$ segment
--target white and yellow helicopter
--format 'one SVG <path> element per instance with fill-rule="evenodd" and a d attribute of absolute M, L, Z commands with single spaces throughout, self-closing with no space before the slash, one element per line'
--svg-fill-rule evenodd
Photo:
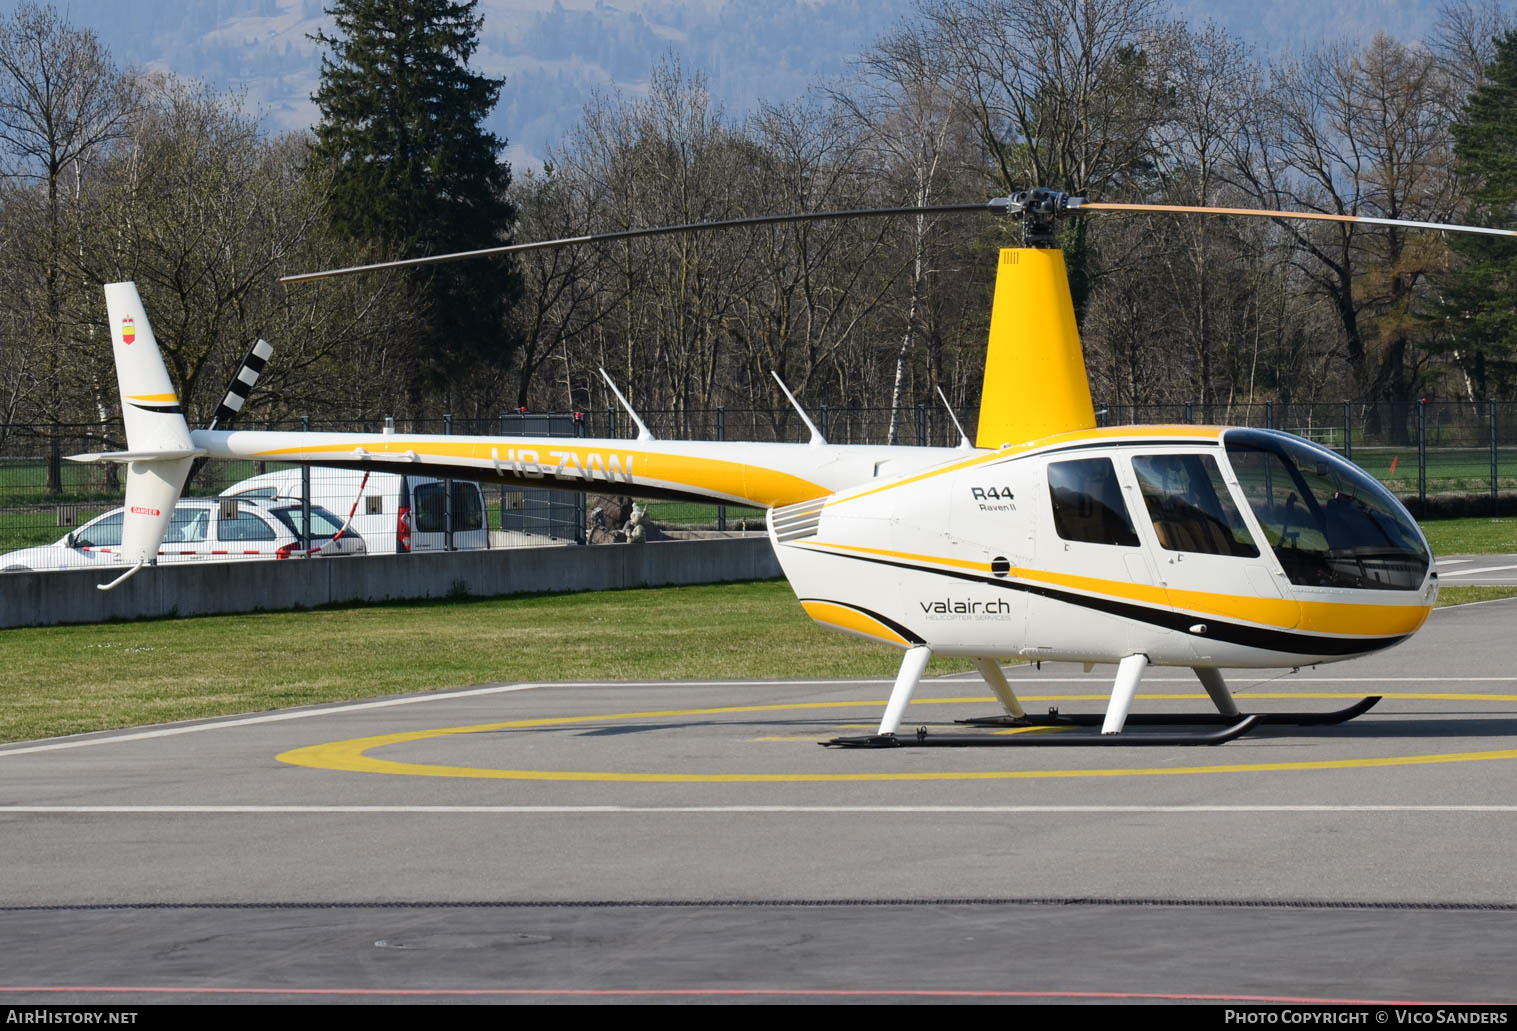
<path fill-rule="evenodd" d="M 132 568 L 102 589 L 109 589 L 153 561 L 191 464 L 196 458 L 272 460 L 361 469 L 419 468 L 438 475 L 539 487 L 610 489 L 632 496 L 739 503 L 768 509 L 768 533 L 782 568 L 807 614 L 824 626 L 903 649 L 903 661 L 876 734 L 832 743 L 894 746 L 905 709 L 932 654 L 970 657 L 1005 709 L 1000 722 L 1100 722 L 1102 735 L 996 735 L 995 743 L 1218 743 L 1259 722 L 1322 723 L 1352 718 L 1377 699 L 1337 712 L 1241 716 L 1220 670 L 1295 667 L 1352 658 L 1400 643 L 1422 626 L 1437 598 L 1437 575 L 1426 540 L 1408 511 L 1378 481 L 1329 449 L 1282 431 L 1190 425 L 1097 427 L 1061 251 L 1054 243 L 1055 219 L 1070 211 L 1163 211 L 1351 221 L 1514 236 L 1511 231 L 1311 213 L 1100 203 L 1033 189 L 983 204 L 788 215 L 611 233 L 288 277 L 289 281 L 538 248 L 746 224 L 920 211 L 991 210 L 1022 217 L 1025 246 L 1000 251 L 976 442 L 948 448 L 828 444 L 801 411 L 812 432 L 809 444 L 656 440 L 627 405 L 639 430 L 636 440 L 189 430 L 133 283 L 105 287 L 129 451 L 75 457 L 128 465 L 123 551 Z M 1116 665 L 1110 700 L 1102 717 L 1028 716 L 997 664 L 1002 657 Z M 1183 736 L 1122 735 L 1138 685 L 1149 665 L 1192 668 L 1218 710 L 1217 716 L 1134 716 L 1133 722 L 1223 723 L 1223 732 Z M 269 353 L 260 341 L 218 414 L 233 415 Z"/>

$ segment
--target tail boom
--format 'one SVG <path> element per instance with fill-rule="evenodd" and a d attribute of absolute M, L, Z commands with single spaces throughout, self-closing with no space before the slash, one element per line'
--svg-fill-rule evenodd
<path fill-rule="evenodd" d="M 420 473 L 509 484 L 515 486 L 600 491 L 637 497 L 738 504 L 769 508 L 824 496 L 884 475 L 940 464 L 959 452 L 938 448 L 609 439 L 239 431 L 195 431 L 192 442 L 213 458 L 277 461 L 396 472 L 411 468 Z"/>

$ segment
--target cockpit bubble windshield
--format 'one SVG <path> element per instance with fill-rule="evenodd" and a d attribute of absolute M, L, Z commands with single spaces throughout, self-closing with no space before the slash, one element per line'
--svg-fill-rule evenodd
<path fill-rule="evenodd" d="M 1384 486 L 1357 467 L 1331 452 L 1286 434 L 1257 430 L 1232 430 L 1223 438 L 1234 473 L 1270 545 L 1290 580 L 1298 585 L 1381 590 L 1418 590 L 1432 561 L 1420 534 L 1407 511 Z"/>

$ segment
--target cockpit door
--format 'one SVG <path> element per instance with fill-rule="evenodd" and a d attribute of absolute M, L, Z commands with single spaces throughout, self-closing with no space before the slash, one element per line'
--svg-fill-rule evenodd
<path fill-rule="evenodd" d="M 1211 622 L 1243 623 L 1281 629 L 1296 628 L 1301 618 L 1300 605 L 1286 595 L 1270 558 L 1257 544 L 1254 527 L 1244 514 L 1248 507 L 1228 480 L 1216 455 L 1203 452 L 1155 452 L 1133 454 L 1129 460 L 1135 513 L 1172 607 L 1195 618 L 1191 631 L 1199 659 L 1208 657 L 1205 645 Z"/>

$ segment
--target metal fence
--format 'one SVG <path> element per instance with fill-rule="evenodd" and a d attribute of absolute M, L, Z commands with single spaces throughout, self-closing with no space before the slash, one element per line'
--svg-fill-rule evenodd
<path fill-rule="evenodd" d="M 1517 505 L 1517 402 L 1373 402 L 1134 405 L 1096 405 L 1098 425 L 1157 424 L 1204 424 L 1275 428 L 1303 436 L 1345 455 L 1383 482 L 1418 514 L 1441 511 L 1457 500 L 1462 511 L 1499 511 L 1503 501 Z M 685 412 L 645 412 L 640 415 L 657 436 L 709 439 L 805 441 L 809 433 L 790 410 L 717 409 Z M 885 443 L 891 420 L 890 409 L 830 409 L 824 406 L 811 414 L 825 437 L 833 443 Z M 944 408 L 919 405 L 897 413 L 896 443 L 951 447 L 959 442 L 959 431 Z M 587 436 L 616 436 L 626 430 L 627 418 L 615 410 L 584 414 Z M 978 419 L 978 411 L 959 412 L 959 418 L 972 439 Z"/>
<path fill-rule="evenodd" d="M 1498 512 L 1517 505 L 1517 402 L 1384 402 L 1133 405 L 1096 405 L 1101 425 L 1185 423 L 1272 427 L 1301 435 L 1342 453 L 1382 481 L 1420 515 L 1450 510 Z M 92 425 L 12 425 L 0 425 L 0 553 L 52 541 L 121 503 L 125 480 L 116 464 L 78 464 L 62 460 L 69 453 L 124 449 L 119 427 Z M 487 527 L 499 542 L 584 541 L 584 495 L 484 486 Z M 393 420 L 396 432 L 630 438 L 637 429 L 622 411 L 611 409 L 559 414 L 506 412 L 480 419 Z M 639 412 L 655 436 L 666 438 L 805 442 L 809 432 L 791 409 L 721 409 Z M 832 443 L 886 443 L 891 423 L 891 410 L 821 407 L 810 414 Z M 901 410 L 896 416 L 896 443 L 953 447 L 959 441 L 958 431 L 944 409 L 922 405 Z M 292 467 L 275 463 L 217 461 L 198 464 L 185 490 L 186 496 L 213 496 L 250 477 Z M 353 432 L 381 432 L 386 422 L 302 420 L 280 423 L 243 420 L 240 428 Z M 431 512 L 447 524 L 455 495 L 446 491 Z M 958 413 L 971 437 L 975 432 L 977 411 Z M 726 511 L 710 508 L 712 522 L 725 526 Z M 353 497 L 363 474 L 352 473 Z"/>
<path fill-rule="evenodd" d="M 369 552 L 454 550 L 586 542 L 584 494 L 522 489 L 413 475 L 302 467 L 280 462 L 210 461 L 195 464 L 183 493 L 186 498 L 212 497 L 227 493 L 254 499 L 288 499 L 325 508 L 335 521 L 362 537 Z M 64 457 L 76 453 L 125 449 L 119 428 L 75 425 L 0 425 L 0 557 L 23 548 L 52 544 L 122 504 L 126 477 L 119 463 L 71 463 Z M 451 417 L 395 427 L 398 432 L 455 433 L 487 432 L 531 436 L 583 436 L 581 421 L 572 415 L 504 413 L 488 427 L 463 426 Z M 381 432 L 391 420 L 327 422 L 310 418 L 285 422 L 243 421 L 239 428 L 296 431 Z"/>

